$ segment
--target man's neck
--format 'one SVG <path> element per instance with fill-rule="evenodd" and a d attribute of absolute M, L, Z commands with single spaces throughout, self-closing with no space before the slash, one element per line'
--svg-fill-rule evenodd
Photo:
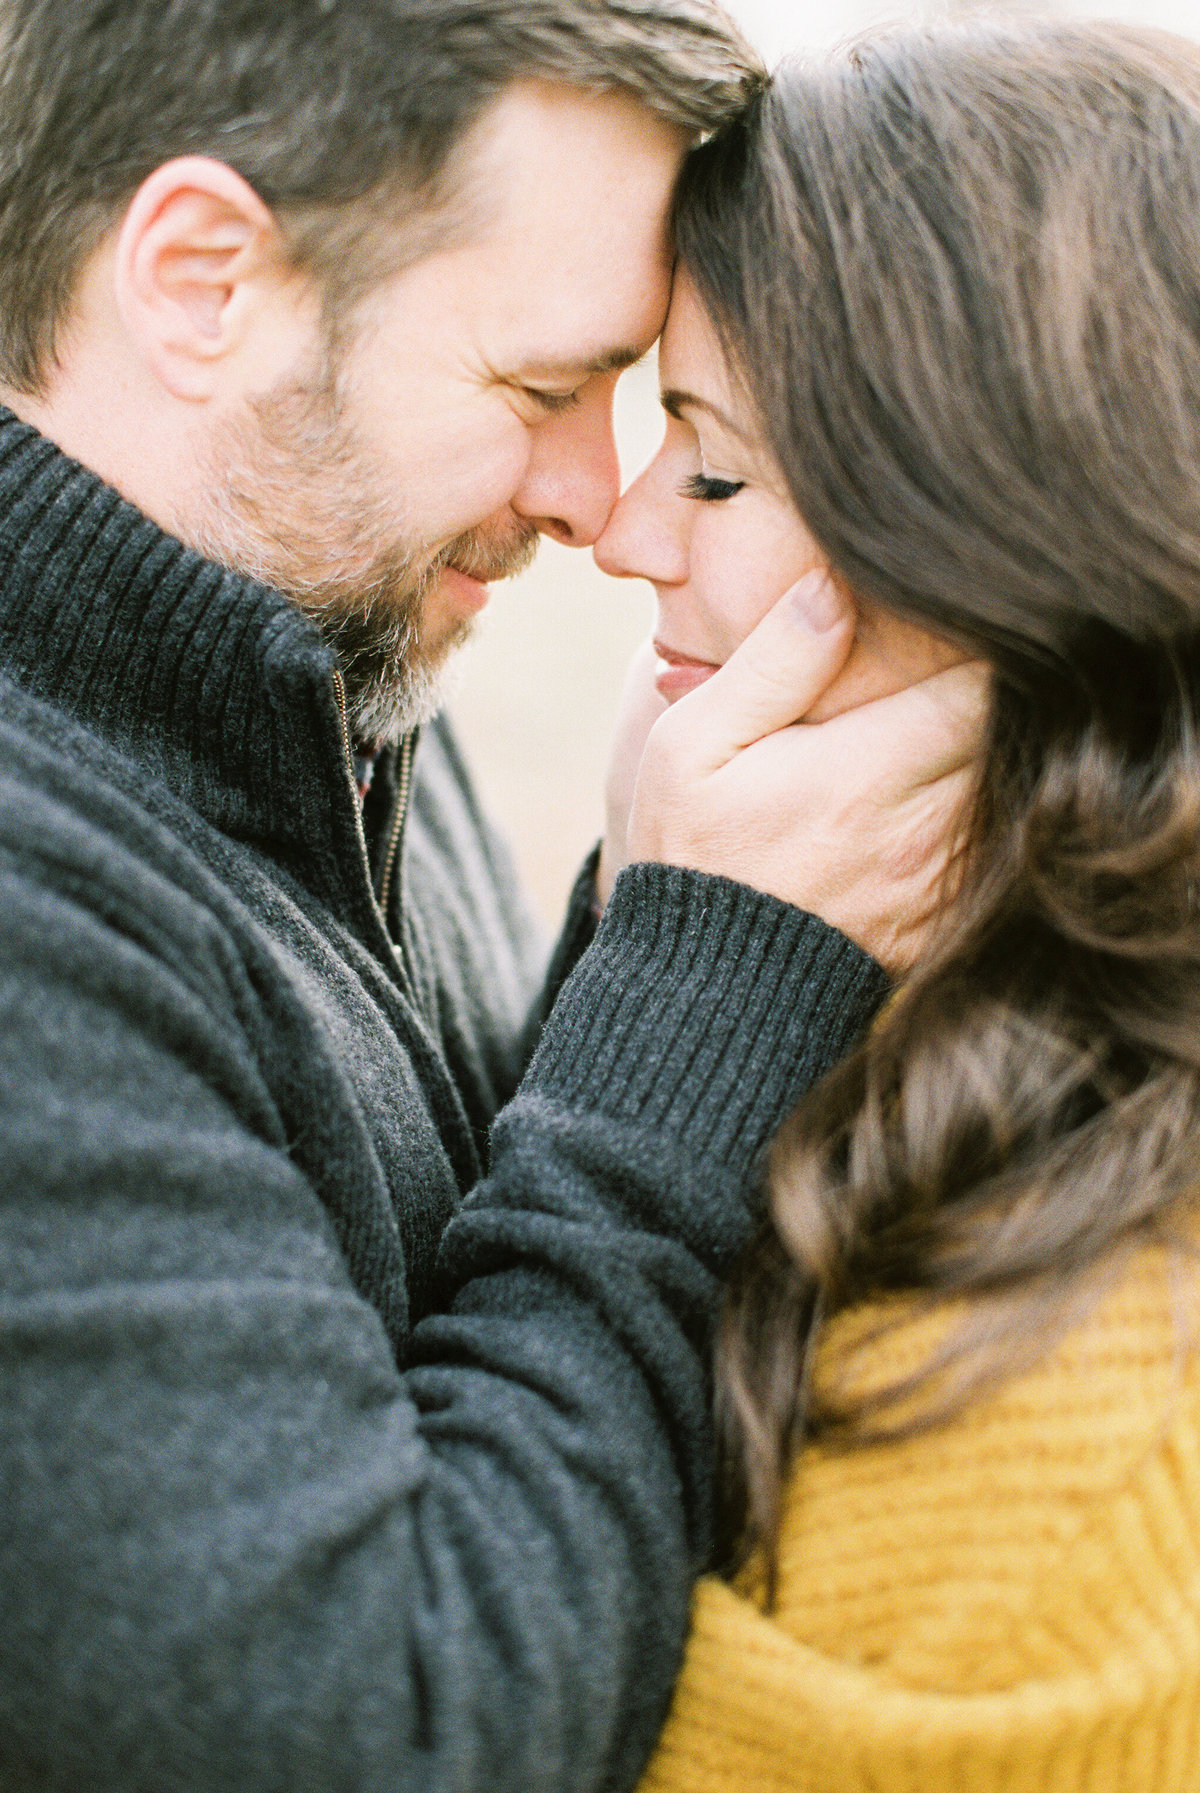
<path fill-rule="evenodd" d="M 0 385 L 0 401 L 74 460 L 95 473 L 162 528 L 186 540 L 187 492 L 200 460 L 193 419 L 166 415 L 149 392 L 134 391 L 110 378 L 86 379 L 68 372 L 56 379 L 45 394 L 31 393 Z"/>

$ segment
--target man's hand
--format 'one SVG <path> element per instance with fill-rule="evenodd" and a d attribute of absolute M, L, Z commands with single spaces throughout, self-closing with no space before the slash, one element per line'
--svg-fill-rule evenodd
<path fill-rule="evenodd" d="M 800 721 L 836 676 L 851 651 L 854 611 L 822 574 L 811 574 L 786 593 L 717 674 L 670 708 L 650 729 L 638 772 L 627 836 L 628 858 L 686 866 L 741 881 L 817 915 L 858 942 L 894 975 L 910 968 L 921 950 L 956 850 L 982 736 L 987 702 L 987 668 L 967 661 L 817 725 Z"/>

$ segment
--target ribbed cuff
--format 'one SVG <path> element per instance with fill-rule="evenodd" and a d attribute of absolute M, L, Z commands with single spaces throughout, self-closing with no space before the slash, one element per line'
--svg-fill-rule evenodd
<path fill-rule="evenodd" d="M 854 943 L 813 916 L 730 880 L 668 866 L 641 863 L 622 871 L 593 943 L 565 983 L 525 1082 L 561 1104 L 631 1120 L 686 1142 L 689 1152 L 713 1155 L 739 1174 L 749 1169 L 792 1105 L 860 1037 L 889 989 L 883 969 Z"/>

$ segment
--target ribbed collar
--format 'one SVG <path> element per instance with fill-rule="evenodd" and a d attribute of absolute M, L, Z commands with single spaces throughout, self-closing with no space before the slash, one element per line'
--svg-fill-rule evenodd
<path fill-rule="evenodd" d="M 353 789 L 347 767 L 331 652 L 311 623 L 281 594 L 212 563 L 170 536 L 104 482 L 0 406 L 0 663 L 28 690 L 61 708 L 139 762 L 224 832 L 310 864 L 332 857 L 325 874 L 361 860 Z"/>

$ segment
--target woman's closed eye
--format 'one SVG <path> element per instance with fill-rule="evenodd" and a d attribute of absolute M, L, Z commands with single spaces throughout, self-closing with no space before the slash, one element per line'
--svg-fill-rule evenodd
<path fill-rule="evenodd" d="M 702 473 L 695 473 L 688 476 L 683 482 L 680 489 L 682 495 L 699 501 L 713 503 L 728 500 L 742 490 L 745 482 L 727 480 L 708 476 Z"/>

